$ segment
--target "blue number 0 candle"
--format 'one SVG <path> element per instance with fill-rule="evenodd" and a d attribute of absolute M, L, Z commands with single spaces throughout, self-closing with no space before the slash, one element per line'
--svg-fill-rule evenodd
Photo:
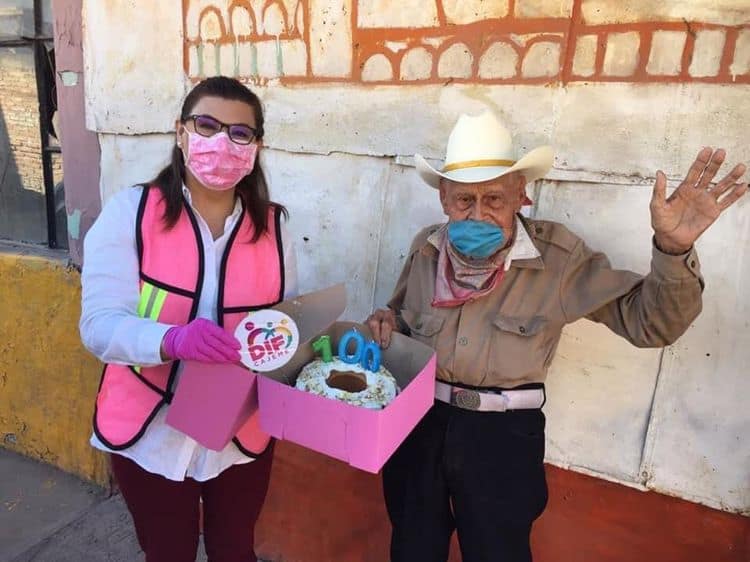
<path fill-rule="evenodd" d="M 379 346 L 374 341 L 370 341 L 364 348 L 361 360 L 361 364 L 364 369 L 374 372 L 376 372 L 380 369 L 381 359 L 381 351 Z"/>
<path fill-rule="evenodd" d="M 352 329 L 344 333 L 339 342 L 338 349 L 338 355 L 340 359 L 346 363 L 352 364 L 359 363 L 365 343 L 364 338 L 360 333 Z M 356 345 L 355 350 L 353 354 L 347 354 L 347 348 L 350 340 L 354 340 Z"/>
<path fill-rule="evenodd" d="M 355 330 L 351 329 L 344 333 L 339 342 L 338 349 L 338 356 L 344 363 L 353 364 L 359 363 L 366 370 L 376 372 L 379 370 L 381 363 L 381 351 L 379 346 L 373 341 L 366 343 L 363 336 Z M 355 340 L 355 351 L 351 354 L 346 351 L 351 340 Z"/>

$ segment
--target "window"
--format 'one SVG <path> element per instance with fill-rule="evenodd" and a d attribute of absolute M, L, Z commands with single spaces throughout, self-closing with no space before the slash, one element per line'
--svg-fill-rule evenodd
<path fill-rule="evenodd" d="M 55 67 L 52 33 L 51 0 L 0 0 L 0 238 L 32 243 L 46 244 L 53 248 L 67 246 L 67 217 L 64 206 L 64 185 L 62 179 L 62 159 L 54 125 L 56 112 Z"/>

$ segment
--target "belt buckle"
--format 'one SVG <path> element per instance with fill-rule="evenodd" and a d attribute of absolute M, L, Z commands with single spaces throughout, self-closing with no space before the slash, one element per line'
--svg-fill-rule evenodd
<path fill-rule="evenodd" d="M 453 391 L 451 394 L 451 405 L 459 407 L 463 409 L 475 411 L 479 409 L 481 402 L 481 398 L 479 392 L 469 389 L 459 389 Z"/>

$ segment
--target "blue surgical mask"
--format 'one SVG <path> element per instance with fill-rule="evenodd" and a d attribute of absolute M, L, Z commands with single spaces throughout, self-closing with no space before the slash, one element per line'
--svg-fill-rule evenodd
<path fill-rule="evenodd" d="M 505 239 L 503 230 L 495 225 L 487 222 L 471 220 L 465 220 L 448 223 L 448 238 L 455 250 L 467 257 L 474 259 L 486 259 L 495 253 L 503 246 Z"/>

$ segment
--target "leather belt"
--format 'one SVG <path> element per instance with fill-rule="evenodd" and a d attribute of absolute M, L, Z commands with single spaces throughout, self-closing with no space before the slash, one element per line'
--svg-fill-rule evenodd
<path fill-rule="evenodd" d="M 435 392 L 435 398 L 441 401 L 463 409 L 477 411 L 493 411 L 502 412 L 510 410 L 529 409 L 538 409 L 542 407 L 545 401 L 545 392 L 543 388 L 515 390 L 508 390 L 497 392 L 486 392 L 454 386 L 440 381 L 436 381 Z"/>

